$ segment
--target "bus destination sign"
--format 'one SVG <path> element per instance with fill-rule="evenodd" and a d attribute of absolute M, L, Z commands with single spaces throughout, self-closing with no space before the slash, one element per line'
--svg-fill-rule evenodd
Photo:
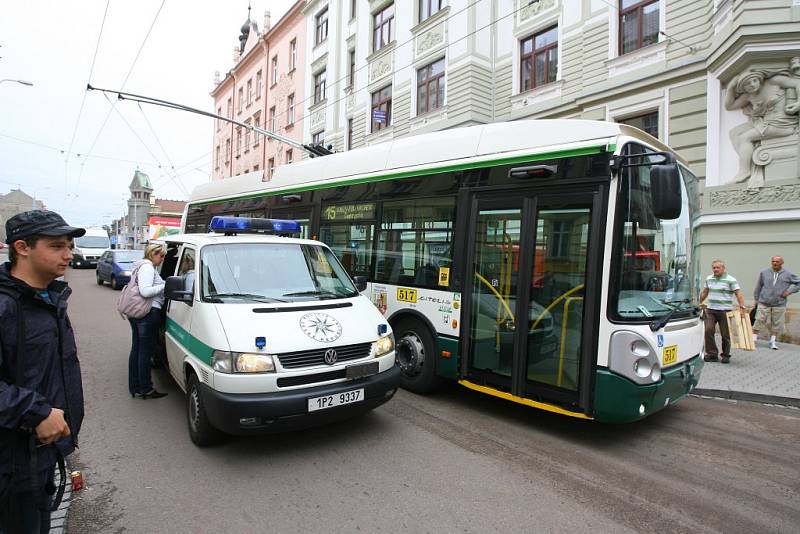
<path fill-rule="evenodd" d="M 343 221 L 356 220 L 364 220 L 373 219 L 375 215 L 375 203 L 361 203 L 357 204 L 344 204 L 327 206 L 322 213 L 323 218 L 329 220 Z"/>

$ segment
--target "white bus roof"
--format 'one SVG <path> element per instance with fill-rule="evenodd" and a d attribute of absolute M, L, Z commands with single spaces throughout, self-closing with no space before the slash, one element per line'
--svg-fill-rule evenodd
<path fill-rule="evenodd" d="M 570 119 L 543 119 L 495 123 L 440 131 L 398 138 L 387 142 L 321 157 L 313 158 L 277 167 L 271 181 L 263 183 L 261 171 L 201 184 L 193 190 L 190 202 L 200 202 L 270 191 L 289 191 L 353 180 L 359 178 L 365 179 L 418 170 L 444 168 L 465 164 L 537 154 L 565 152 L 578 149 L 606 146 L 612 149 L 621 135 L 636 138 L 660 150 L 670 151 L 666 145 L 638 129 L 618 123 Z"/>

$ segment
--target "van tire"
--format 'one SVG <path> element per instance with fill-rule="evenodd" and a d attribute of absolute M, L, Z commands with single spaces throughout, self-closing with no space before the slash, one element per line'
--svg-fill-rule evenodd
<path fill-rule="evenodd" d="M 187 421 L 190 437 L 193 443 L 200 447 L 212 445 L 218 442 L 221 436 L 220 431 L 213 427 L 210 423 L 205 410 L 200 392 L 198 378 L 192 371 L 189 376 L 187 391 Z"/>
<path fill-rule="evenodd" d="M 401 367 L 400 384 L 403 388 L 416 393 L 429 393 L 435 391 L 442 383 L 442 378 L 436 375 L 436 363 L 434 338 L 429 328 L 423 322 L 413 318 L 408 317 L 399 319 L 393 326 L 395 341 L 396 358 Z"/>

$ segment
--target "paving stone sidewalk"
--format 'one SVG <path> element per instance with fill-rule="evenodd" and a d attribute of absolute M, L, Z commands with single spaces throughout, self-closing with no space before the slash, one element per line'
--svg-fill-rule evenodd
<path fill-rule="evenodd" d="M 706 362 L 699 383 L 693 392 L 700 395 L 707 395 L 742 400 L 773 403 L 800 407 L 800 346 L 783 343 L 779 344 L 779 350 L 770 350 L 767 340 L 759 340 L 756 344 L 756 350 L 752 352 L 733 349 L 730 363 Z"/>

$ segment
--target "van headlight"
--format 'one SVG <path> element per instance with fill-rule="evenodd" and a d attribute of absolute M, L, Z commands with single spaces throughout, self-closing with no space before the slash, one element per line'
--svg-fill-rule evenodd
<path fill-rule="evenodd" d="M 273 356 L 268 354 L 243 353 L 222 351 L 214 351 L 212 354 L 212 368 L 216 371 L 224 373 L 262 373 L 275 372 L 275 366 Z"/>
<path fill-rule="evenodd" d="M 375 357 L 380 357 L 385 355 L 394 350 L 395 343 L 393 333 L 385 336 L 381 337 L 373 343 L 373 353 Z"/>

